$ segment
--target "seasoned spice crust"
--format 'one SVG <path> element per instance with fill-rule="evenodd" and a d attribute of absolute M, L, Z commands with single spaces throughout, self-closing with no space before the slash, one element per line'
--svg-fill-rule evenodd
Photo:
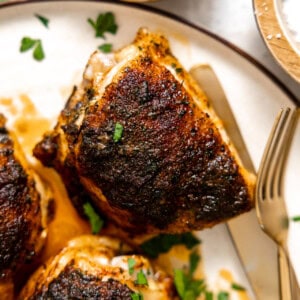
<path fill-rule="evenodd" d="M 52 278 L 52 280 L 47 282 L 47 286 L 41 286 L 39 290 L 37 290 L 28 298 L 29 300 L 48 299 L 94 299 L 109 300 L 113 299 L 118 300 L 132 300 L 131 295 L 133 292 L 129 287 L 116 280 L 110 278 L 106 281 L 102 281 L 101 278 L 92 275 L 86 274 L 83 271 L 69 263 L 59 274 L 56 278 Z"/>
<path fill-rule="evenodd" d="M 42 230 L 41 225 L 41 218 L 39 204 L 39 195 L 35 188 L 35 184 L 33 178 L 28 174 L 18 158 L 16 146 L 14 141 L 5 127 L 5 118 L 0 114 L 0 279 L 12 275 L 24 264 L 32 260 L 36 253 L 36 246 Z"/>
<path fill-rule="evenodd" d="M 136 55 L 132 58 L 127 58 L 133 51 L 122 50 L 117 56 L 124 51 L 125 63 L 116 61 L 121 65 L 113 77 L 106 68 L 101 76 L 105 79 L 100 79 L 97 72 L 73 93 L 61 115 L 55 129 L 51 132 L 36 146 L 34 153 L 45 165 L 54 166 L 62 176 L 72 200 L 79 209 L 82 202 L 87 201 L 90 196 L 94 205 L 105 215 L 123 229 L 132 233 L 179 232 L 201 229 L 225 220 L 251 209 L 253 204 L 252 198 L 253 186 L 245 177 L 246 172 L 234 155 L 220 133 L 220 129 L 203 93 L 178 62 L 171 54 L 166 39 L 161 36 L 140 30 L 134 44 Z M 114 137 L 117 123 L 122 129 L 121 135 L 116 141 Z M 90 60 L 90 65 L 98 54 L 94 54 Z M 104 85 L 106 76 L 112 79 Z"/>
<path fill-rule="evenodd" d="M 109 86 L 102 98 L 102 104 L 100 108 L 97 103 L 89 107 L 81 129 L 78 158 L 78 166 L 79 174 L 92 180 L 95 185 L 100 188 L 112 206 L 130 211 L 132 224 L 150 223 L 161 229 L 171 223 L 183 213 L 190 212 L 192 228 L 197 221 L 203 223 L 221 220 L 235 215 L 250 208 L 243 179 L 239 173 L 237 165 L 207 114 L 195 111 L 190 97 L 167 69 L 155 64 L 148 58 L 137 62 L 135 66 L 126 69 L 117 83 Z M 121 140 L 116 143 L 112 138 L 117 121 L 124 126 Z"/>

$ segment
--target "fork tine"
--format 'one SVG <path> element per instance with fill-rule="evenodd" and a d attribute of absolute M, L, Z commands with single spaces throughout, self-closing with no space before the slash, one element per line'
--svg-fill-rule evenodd
<path fill-rule="evenodd" d="M 290 147 L 292 140 L 292 134 L 294 131 L 296 123 L 296 110 L 292 110 L 289 115 L 287 120 L 284 132 L 282 132 L 281 137 L 281 147 L 278 147 L 277 151 L 278 159 L 277 165 L 274 173 L 272 185 L 272 189 L 273 195 L 278 196 L 283 195 L 283 175 L 285 170 L 287 157 Z M 276 164 L 276 159 L 274 163 Z"/>
<path fill-rule="evenodd" d="M 270 160 L 269 158 L 273 156 L 274 148 L 274 144 L 275 146 L 278 142 L 279 137 L 277 133 L 280 127 L 281 128 L 282 128 L 282 124 L 283 122 L 286 118 L 289 113 L 290 109 L 284 109 L 280 111 L 280 112 L 276 119 L 276 120 L 273 126 L 265 149 L 263 155 L 258 172 L 257 181 L 257 195 L 256 199 L 265 199 L 266 194 L 265 196 L 266 191 L 265 190 L 265 186 L 266 180 L 268 176 L 270 168 Z"/>
<path fill-rule="evenodd" d="M 257 185 L 255 193 L 256 211 L 258 220 L 262 229 L 278 244 L 281 296 L 282 299 L 299 299 L 299 289 L 295 273 L 289 259 L 287 243 L 288 216 L 284 200 L 284 193 L 282 192 L 283 184 L 283 178 L 285 163 L 292 139 L 292 135 L 294 131 L 296 123 L 297 109 L 291 110 L 290 108 L 282 109 L 276 120 L 271 132 L 259 169 L 257 179 Z"/>
<path fill-rule="evenodd" d="M 264 152 L 263 156 L 258 173 L 257 181 L 256 196 L 256 205 L 259 209 L 259 202 L 264 200 L 264 199 L 272 197 L 272 193 L 281 191 L 279 190 L 276 191 L 277 183 L 280 183 L 282 171 L 284 163 L 284 159 L 287 153 L 288 147 L 285 147 L 290 139 L 290 135 L 292 131 L 292 124 L 294 119 L 295 112 L 288 108 L 286 108 L 281 110 L 274 124 Z M 262 223 L 260 211 L 258 208 L 257 216 L 261 224 Z M 274 179 L 274 173 L 276 174 Z M 268 188 L 272 186 L 272 189 Z"/>

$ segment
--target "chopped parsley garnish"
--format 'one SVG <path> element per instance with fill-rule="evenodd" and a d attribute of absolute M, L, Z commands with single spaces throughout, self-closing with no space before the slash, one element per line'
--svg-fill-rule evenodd
<path fill-rule="evenodd" d="M 219 292 L 217 298 L 217 300 L 229 300 L 229 293 L 227 292 Z"/>
<path fill-rule="evenodd" d="M 135 282 L 136 284 L 141 285 L 148 285 L 148 282 L 146 276 L 143 271 L 144 270 L 140 270 L 137 274 L 137 278 Z"/>
<path fill-rule="evenodd" d="M 83 205 L 84 212 L 85 214 L 88 218 L 91 226 L 91 230 L 93 234 L 95 234 L 99 233 L 102 227 L 104 222 L 101 218 L 95 211 L 92 205 L 88 202 Z"/>
<path fill-rule="evenodd" d="M 245 291 L 246 290 L 245 287 L 242 286 L 238 284 L 234 283 L 232 283 L 231 286 L 232 289 L 239 291 Z"/>
<path fill-rule="evenodd" d="M 162 234 L 154 237 L 144 242 L 141 246 L 142 251 L 151 258 L 156 258 L 159 254 L 163 253 L 167 253 L 174 245 L 184 244 L 188 249 L 192 249 L 192 248 L 200 243 L 200 240 L 195 237 L 192 233 L 185 233 L 183 234 Z"/>
<path fill-rule="evenodd" d="M 108 32 L 114 34 L 117 32 L 118 28 L 118 26 L 115 21 L 115 17 L 113 13 L 111 12 L 106 12 L 108 13 L 99 14 L 96 20 L 92 20 L 91 18 L 88 18 L 88 23 L 94 28 L 96 37 L 100 37 L 105 38 L 104 33 Z"/>
<path fill-rule="evenodd" d="M 200 257 L 194 251 L 190 256 L 190 266 L 188 271 L 181 269 L 175 269 L 174 272 L 174 281 L 176 289 L 179 295 L 181 300 L 195 300 L 202 294 L 206 292 L 206 288 L 205 283 L 203 279 L 194 279 L 193 274 L 196 268 L 195 266 L 191 266 L 191 262 L 193 265 L 194 263 L 199 261 Z"/>
<path fill-rule="evenodd" d="M 33 39 L 29 37 L 23 37 L 21 41 L 20 52 L 25 52 L 33 48 L 33 58 L 38 61 L 40 61 L 44 59 L 45 57 L 44 51 L 42 45 L 42 41 L 39 39 Z"/>
<path fill-rule="evenodd" d="M 122 124 L 121 124 L 117 122 L 115 125 L 113 137 L 114 142 L 118 142 L 121 139 L 123 131 L 123 128 Z"/>
<path fill-rule="evenodd" d="M 103 44 L 99 46 L 98 45 L 98 49 L 104 53 L 110 53 L 112 50 L 112 44 L 108 43 L 105 43 Z"/>
<path fill-rule="evenodd" d="M 24 37 L 21 42 L 20 52 L 24 52 L 30 49 L 36 44 L 36 40 L 34 39 L 32 39 L 28 37 Z"/>
<path fill-rule="evenodd" d="M 128 267 L 129 273 L 131 276 L 134 272 L 134 267 L 136 263 L 136 262 L 133 258 L 129 258 L 128 261 Z"/>
<path fill-rule="evenodd" d="M 189 262 L 190 266 L 189 271 L 191 277 L 194 273 L 197 267 L 200 260 L 200 257 L 197 252 L 193 251 L 190 255 L 189 258 Z"/>
<path fill-rule="evenodd" d="M 205 300 L 213 300 L 213 293 L 209 291 L 206 291 L 205 294 Z"/>
<path fill-rule="evenodd" d="M 300 222 L 300 216 L 294 216 L 293 218 L 292 216 L 292 221 L 296 222 Z"/>
<path fill-rule="evenodd" d="M 49 26 L 49 19 L 41 15 L 37 14 L 35 14 L 35 15 L 46 28 L 50 27 Z"/>
<path fill-rule="evenodd" d="M 144 299 L 142 294 L 140 293 L 135 293 L 131 294 L 131 299 L 134 300 L 143 300 Z"/>

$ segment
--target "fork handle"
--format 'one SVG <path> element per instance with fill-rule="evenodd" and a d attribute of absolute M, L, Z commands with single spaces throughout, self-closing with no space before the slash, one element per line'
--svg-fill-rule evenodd
<path fill-rule="evenodd" d="M 278 247 L 279 260 L 280 276 L 281 299 L 282 300 L 300 300 L 300 291 L 297 279 L 295 272 L 288 255 L 286 251 L 285 251 L 283 247 Z"/>

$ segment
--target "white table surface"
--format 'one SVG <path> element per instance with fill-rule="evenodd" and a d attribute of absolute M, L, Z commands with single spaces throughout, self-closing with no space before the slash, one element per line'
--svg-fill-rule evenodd
<path fill-rule="evenodd" d="M 257 27 L 253 10 L 252 0 L 162 0 L 156 2 L 145 4 L 157 8 L 170 12 L 183 18 L 194 24 L 202 27 L 210 31 L 227 40 L 254 58 L 268 69 L 272 73 L 296 96 L 300 104 L 300 84 L 291 78 L 277 63 L 265 45 Z"/>

